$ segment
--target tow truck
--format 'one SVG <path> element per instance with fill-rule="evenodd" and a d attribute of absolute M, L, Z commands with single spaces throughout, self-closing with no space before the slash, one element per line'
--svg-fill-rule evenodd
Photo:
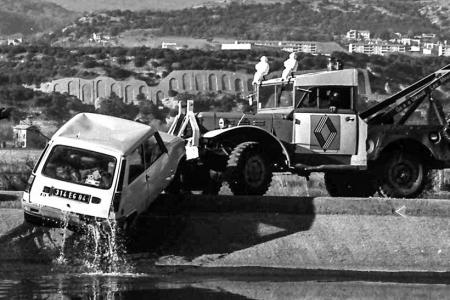
<path fill-rule="evenodd" d="M 323 172 L 326 188 L 331 196 L 371 196 L 376 192 L 385 197 L 413 198 L 421 194 L 429 182 L 430 171 L 450 167 L 450 126 L 440 101 L 434 95 L 435 90 L 450 80 L 450 65 L 447 65 L 371 107 L 367 105 L 372 93 L 367 70 L 354 68 L 341 70 L 304 72 L 300 74 L 292 73 L 287 79 L 279 78 L 264 80 L 255 86 L 256 114 L 240 113 L 201 112 L 194 115 L 192 101 L 188 101 L 187 110 L 180 108 L 179 113 L 168 132 L 186 139 L 187 158 L 179 175 L 191 188 L 208 185 L 208 192 L 217 192 L 222 181 L 227 181 L 234 195 L 263 195 L 268 189 L 274 172 L 289 172 L 307 177 L 313 172 Z"/>

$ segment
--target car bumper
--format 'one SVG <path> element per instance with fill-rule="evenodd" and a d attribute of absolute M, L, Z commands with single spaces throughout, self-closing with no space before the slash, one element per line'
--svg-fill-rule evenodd
<path fill-rule="evenodd" d="M 22 205 L 24 212 L 24 217 L 26 222 L 36 225 L 40 226 L 53 227 L 66 227 L 73 230 L 85 229 L 88 225 L 99 224 L 103 223 L 108 222 L 108 219 L 96 217 L 88 215 L 81 214 L 64 211 L 56 208 L 45 206 L 28 203 L 23 203 Z"/>

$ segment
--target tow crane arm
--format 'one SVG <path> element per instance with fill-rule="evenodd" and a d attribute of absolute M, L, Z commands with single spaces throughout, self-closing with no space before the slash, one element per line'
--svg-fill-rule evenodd
<path fill-rule="evenodd" d="M 446 82 L 450 80 L 450 65 L 448 65 L 421 79 L 413 84 L 381 102 L 368 109 L 360 114 L 361 118 L 366 120 L 368 124 L 395 124 L 399 125 L 404 124 L 409 117 L 428 96 L 431 105 L 435 111 L 440 123 L 445 126 L 445 117 L 439 103 L 431 97 L 431 92 Z M 394 120 L 394 116 L 406 110 L 406 112 L 395 123 Z M 403 98 L 405 99 L 399 103 L 397 102 Z"/>

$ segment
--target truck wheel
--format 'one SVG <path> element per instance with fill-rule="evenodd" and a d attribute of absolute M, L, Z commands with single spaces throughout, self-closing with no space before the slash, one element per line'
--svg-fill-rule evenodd
<path fill-rule="evenodd" d="M 366 197 L 373 196 L 376 190 L 372 177 L 369 173 L 360 171 L 362 172 L 329 172 L 325 173 L 324 177 L 325 183 L 326 188 L 330 196 L 335 197 Z"/>
<path fill-rule="evenodd" d="M 230 188 L 234 195 L 261 195 L 265 194 L 269 187 L 272 179 L 272 172 L 269 159 L 267 157 L 262 151 L 259 143 L 253 142 L 244 142 L 235 147 L 228 159 L 226 172 L 227 174 L 227 178 Z"/>
<path fill-rule="evenodd" d="M 404 153 L 397 151 L 385 157 L 380 165 L 381 170 L 378 171 L 379 189 L 380 194 L 386 197 L 409 198 L 414 198 L 421 194 L 427 182 L 427 171 L 422 160 L 418 156 L 408 153 Z"/>

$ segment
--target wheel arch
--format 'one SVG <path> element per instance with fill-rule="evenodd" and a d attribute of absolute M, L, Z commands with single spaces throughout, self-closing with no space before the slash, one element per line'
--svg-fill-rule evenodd
<path fill-rule="evenodd" d="M 282 142 L 275 136 L 262 128 L 254 126 L 240 126 L 219 130 L 215 130 L 207 133 L 202 137 L 219 142 L 225 141 L 232 144 L 237 145 L 244 142 L 250 141 L 262 143 L 269 153 L 271 158 L 278 162 L 281 162 L 289 166 L 291 161 L 288 150 Z"/>
<path fill-rule="evenodd" d="M 395 151 L 398 150 L 417 155 L 427 163 L 432 163 L 436 161 L 432 151 L 425 145 L 419 141 L 411 138 L 402 138 L 395 140 L 391 141 L 380 149 L 375 155 L 375 159 L 378 160 L 383 158 Z"/>

